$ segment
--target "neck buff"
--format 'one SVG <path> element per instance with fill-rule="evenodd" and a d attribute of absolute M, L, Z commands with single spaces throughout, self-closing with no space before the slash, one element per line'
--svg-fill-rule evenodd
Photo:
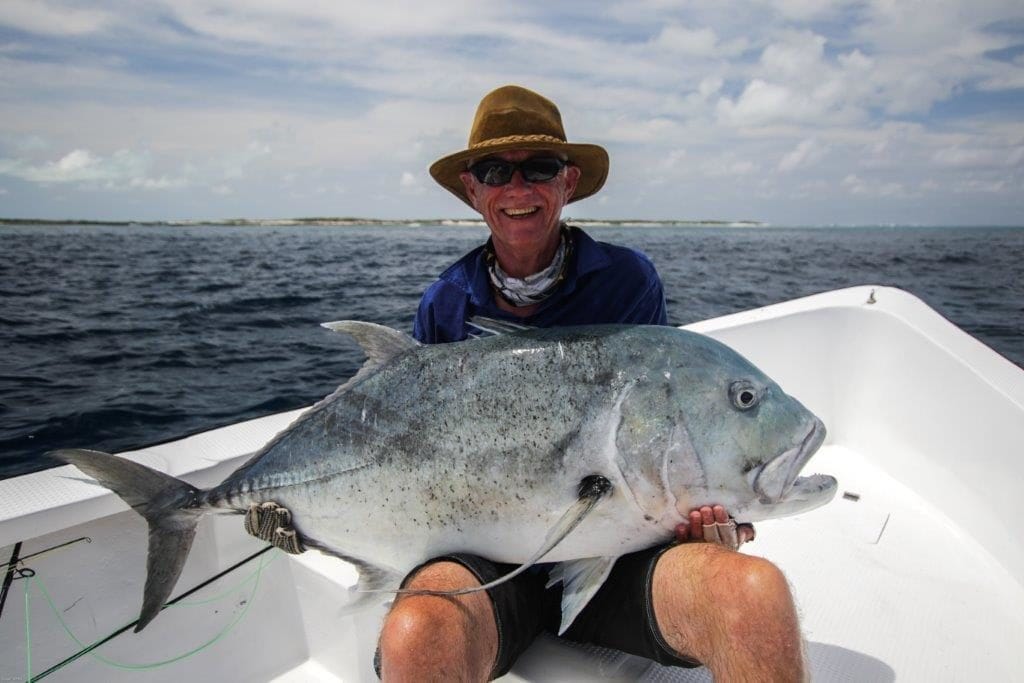
<path fill-rule="evenodd" d="M 510 304 L 517 307 L 523 307 L 537 304 L 551 296 L 564 279 L 566 267 L 570 259 L 572 242 L 566 225 L 562 223 L 560 244 L 550 265 L 539 272 L 529 275 L 522 279 L 511 277 L 502 270 L 493 251 L 492 244 L 489 240 L 485 250 L 485 257 L 491 282 L 501 297 Z"/>

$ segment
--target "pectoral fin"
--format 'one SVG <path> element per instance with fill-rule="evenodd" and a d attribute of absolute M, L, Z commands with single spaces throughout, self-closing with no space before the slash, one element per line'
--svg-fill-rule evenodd
<path fill-rule="evenodd" d="M 352 613 L 376 604 L 384 598 L 378 594 L 393 592 L 384 587 L 396 585 L 401 581 L 401 575 L 386 567 L 342 553 L 314 539 L 304 539 L 304 545 L 309 548 L 318 550 L 325 554 L 338 558 L 350 564 L 356 569 L 358 576 L 357 584 L 349 589 L 354 596 L 340 611 L 341 615 Z"/>
<path fill-rule="evenodd" d="M 547 533 L 543 542 L 534 554 L 515 570 L 481 586 L 453 591 L 436 591 L 413 589 L 405 589 L 393 591 L 402 594 L 433 595 L 443 595 L 450 596 L 467 594 L 489 589 L 507 581 L 524 572 L 540 560 L 559 543 L 589 514 L 596 504 L 612 490 L 612 486 L 608 479 L 600 475 L 592 475 L 585 478 L 580 482 L 578 498 Z"/>
<path fill-rule="evenodd" d="M 608 577 L 617 557 L 597 557 L 563 562 L 555 566 L 550 573 L 547 588 L 561 582 L 563 586 L 561 605 L 561 621 L 558 634 L 562 636 Z"/>

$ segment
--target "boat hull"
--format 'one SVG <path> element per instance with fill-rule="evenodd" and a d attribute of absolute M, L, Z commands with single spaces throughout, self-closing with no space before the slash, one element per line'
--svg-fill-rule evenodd
<path fill-rule="evenodd" d="M 815 458 L 814 468 L 839 478 L 838 499 L 813 513 L 758 524 L 758 539 L 743 550 L 772 560 L 787 573 L 800 609 L 813 676 L 818 680 L 1013 680 L 1023 676 L 1016 647 L 1024 638 L 1024 552 L 1012 528 L 1024 478 L 1024 371 L 962 332 L 910 294 L 884 287 L 861 287 L 818 295 L 689 326 L 731 345 L 779 382 L 829 426 L 829 438 Z M 216 643 L 181 660 L 142 673 L 118 669 L 86 656 L 68 665 L 52 680 L 213 680 L 375 680 L 371 665 L 381 610 L 348 614 L 344 610 L 356 574 L 338 560 L 308 552 L 298 557 L 277 556 L 257 573 L 262 556 L 189 598 L 216 601 L 169 609 L 141 634 L 120 636 L 98 650 L 106 659 L 142 664 L 183 654 L 230 628 Z M 37 576 L 13 581 L 0 623 L 0 679 L 26 677 L 26 613 L 31 640 L 31 672 L 38 673 L 78 650 L 60 620 L 84 643 L 103 636 L 134 619 L 144 578 L 145 523 L 106 490 L 80 481 L 72 468 L 58 468 L 0 482 L 0 549 L 4 562 L 20 540 L 22 556 L 84 536 L 92 538 L 25 562 Z M 129 455 L 205 488 L 221 480 L 298 415 L 298 411 L 239 424 Z M 657 673 L 659 680 L 709 680 L 706 670 L 663 670 L 647 662 L 582 648 L 543 636 L 519 661 L 507 680 L 589 680 L 615 672 L 633 680 Z M 236 516 L 204 519 L 179 587 L 190 588 L 262 547 L 242 532 Z M 965 519 L 970 510 L 984 511 L 985 519 Z"/>

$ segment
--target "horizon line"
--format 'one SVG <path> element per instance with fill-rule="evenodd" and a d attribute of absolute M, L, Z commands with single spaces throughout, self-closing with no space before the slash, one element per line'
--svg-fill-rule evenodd
<path fill-rule="evenodd" d="M 322 216 L 318 217 L 272 218 L 248 218 L 156 219 L 152 220 L 120 219 L 114 220 L 75 218 L 34 218 L 0 217 L 0 224 L 72 224 L 95 225 L 238 225 L 330 225 L 377 224 L 381 225 L 398 224 L 487 225 L 482 218 L 379 218 L 344 216 Z M 565 218 L 565 222 L 591 224 L 648 224 L 769 225 L 763 221 L 750 219 L 727 220 L 719 219 L 709 219 L 583 218 Z"/>

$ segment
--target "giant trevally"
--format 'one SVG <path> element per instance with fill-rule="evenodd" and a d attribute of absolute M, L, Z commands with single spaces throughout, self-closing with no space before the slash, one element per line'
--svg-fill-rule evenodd
<path fill-rule="evenodd" d="M 288 510 L 300 543 L 351 561 L 361 572 L 360 590 L 396 590 L 401 576 L 424 559 L 462 550 L 507 563 L 559 562 L 552 575 L 563 582 L 563 631 L 602 583 L 618 556 L 669 541 L 690 509 L 720 503 L 739 521 L 749 522 L 806 511 L 830 501 L 838 486 L 832 476 L 797 476 L 826 436 L 822 422 L 738 353 L 709 337 L 671 327 L 614 325 L 514 330 L 493 320 L 478 323 L 499 334 L 457 343 L 424 346 L 399 331 L 366 322 L 346 321 L 325 325 L 355 337 L 369 358 L 356 375 L 300 417 L 218 485 L 206 491 L 133 462 L 96 451 L 65 450 L 55 453 L 114 491 L 149 522 L 146 588 L 137 632 L 157 615 L 179 577 L 201 516 L 210 510 L 243 513 L 270 501 Z"/>

